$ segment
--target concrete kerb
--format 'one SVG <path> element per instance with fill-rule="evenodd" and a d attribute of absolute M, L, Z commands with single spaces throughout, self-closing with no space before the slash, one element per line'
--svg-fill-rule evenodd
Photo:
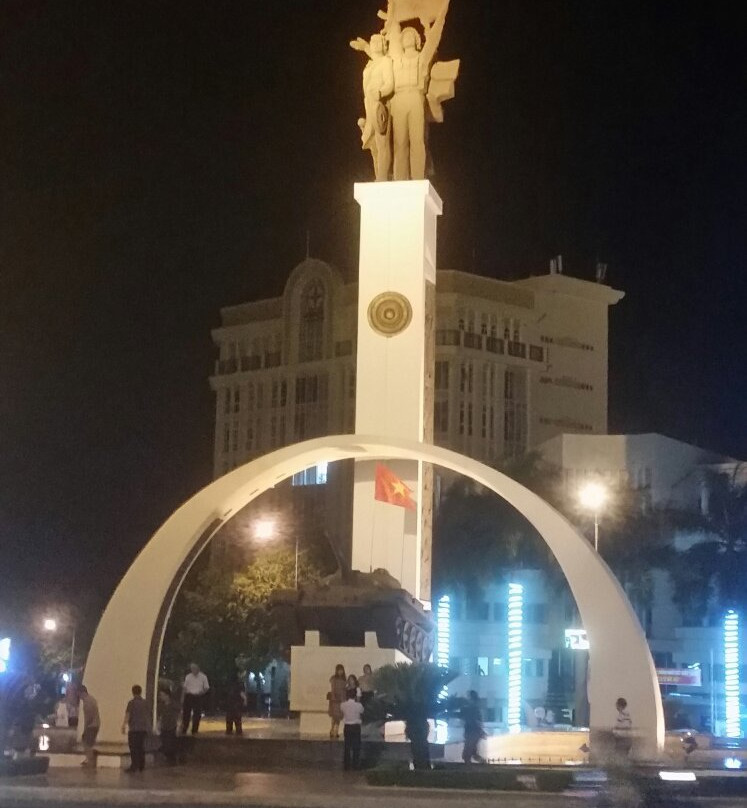
<path fill-rule="evenodd" d="M 251 785 L 231 792 L 157 789 L 47 787 L 40 785 L 0 786 L 0 806 L 7 808 L 30 805 L 103 805 L 133 806 L 178 805 L 243 806 L 247 808 L 337 808 L 346 799 L 357 808 L 379 808 L 383 805 L 411 808 L 430 808 L 439 803 L 451 805 L 457 799 L 461 808 L 484 808 L 495 805 L 497 795 L 495 791 L 413 789 L 373 787 L 362 784 L 357 787 L 322 793 L 281 794 L 253 797 Z M 552 800 L 553 805 L 571 808 L 588 804 L 588 798 L 559 794 L 510 792 L 512 808 L 535 808 Z"/>

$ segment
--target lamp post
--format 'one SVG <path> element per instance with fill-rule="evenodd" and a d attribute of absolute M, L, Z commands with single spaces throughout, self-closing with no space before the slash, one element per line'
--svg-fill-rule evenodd
<path fill-rule="evenodd" d="M 600 482 L 591 481 L 583 485 L 579 491 L 579 500 L 582 506 L 588 510 L 592 511 L 594 518 L 594 550 L 598 552 L 599 534 L 599 514 L 608 497 L 607 489 Z"/>

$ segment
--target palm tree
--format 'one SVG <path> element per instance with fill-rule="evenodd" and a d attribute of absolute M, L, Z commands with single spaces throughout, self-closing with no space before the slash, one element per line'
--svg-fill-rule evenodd
<path fill-rule="evenodd" d="M 446 686 L 459 675 L 432 663 L 397 663 L 383 666 L 375 672 L 374 683 L 376 695 L 367 708 L 367 717 L 374 720 L 393 720 L 405 722 L 405 735 L 410 743 L 413 766 L 417 769 L 430 769 L 430 758 L 428 740 L 429 727 L 428 720 L 453 712 L 461 705 L 461 699 L 444 696 Z"/>
<path fill-rule="evenodd" d="M 736 464 L 729 471 L 709 470 L 704 477 L 704 489 L 707 496 L 707 503 L 702 514 L 683 525 L 690 531 L 699 531 L 704 539 L 694 544 L 681 555 L 672 571 L 676 603 L 685 614 L 704 616 L 708 605 L 715 598 L 720 610 L 731 608 L 743 610 L 747 607 L 747 592 L 744 583 L 747 573 L 747 486 L 743 464 Z"/>

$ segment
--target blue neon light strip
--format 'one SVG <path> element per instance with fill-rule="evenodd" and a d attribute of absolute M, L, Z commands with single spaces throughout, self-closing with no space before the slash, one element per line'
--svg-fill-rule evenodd
<path fill-rule="evenodd" d="M 519 732 L 521 728 L 522 700 L 522 674 L 523 652 L 522 645 L 523 623 L 523 598 L 524 588 L 522 584 L 509 583 L 508 589 L 508 700 L 507 721 L 509 732 Z"/>
<path fill-rule="evenodd" d="M 451 618 L 450 599 L 449 595 L 444 595 L 438 601 L 436 615 L 437 638 L 436 649 L 436 661 L 439 666 L 445 668 L 449 668 L 450 654 L 450 640 Z M 448 688 L 444 687 L 440 694 L 441 698 L 445 698 L 448 694 Z"/>
<path fill-rule="evenodd" d="M 725 677 L 724 681 L 726 718 L 725 727 L 725 735 L 729 738 L 741 738 L 740 713 L 739 651 L 739 617 L 735 611 L 729 609 L 724 620 L 724 663 Z"/>
<path fill-rule="evenodd" d="M 449 667 L 450 651 L 450 599 L 449 595 L 444 595 L 439 600 L 437 606 L 437 634 L 436 661 L 439 666 L 444 667 Z"/>

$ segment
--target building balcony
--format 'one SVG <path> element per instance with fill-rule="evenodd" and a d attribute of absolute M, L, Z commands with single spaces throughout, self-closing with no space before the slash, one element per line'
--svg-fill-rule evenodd
<path fill-rule="evenodd" d="M 218 360 L 216 363 L 216 375 L 227 375 L 235 373 L 238 371 L 238 362 L 234 359 L 229 359 L 227 360 Z"/>
<path fill-rule="evenodd" d="M 544 349 L 542 346 L 530 345 L 529 348 L 529 356 L 530 360 L 540 362 L 544 362 Z"/>
<path fill-rule="evenodd" d="M 253 371 L 261 368 L 261 357 L 258 355 L 253 355 L 251 356 L 245 356 L 241 358 L 240 366 L 242 372 Z"/>
<path fill-rule="evenodd" d="M 482 335 L 472 332 L 463 332 L 463 347 L 480 350 L 482 349 Z"/>
<path fill-rule="evenodd" d="M 460 346 L 460 331 L 455 329 L 449 329 L 447 330 L 436 330 L 436 345 L 443 346 Z"/>

